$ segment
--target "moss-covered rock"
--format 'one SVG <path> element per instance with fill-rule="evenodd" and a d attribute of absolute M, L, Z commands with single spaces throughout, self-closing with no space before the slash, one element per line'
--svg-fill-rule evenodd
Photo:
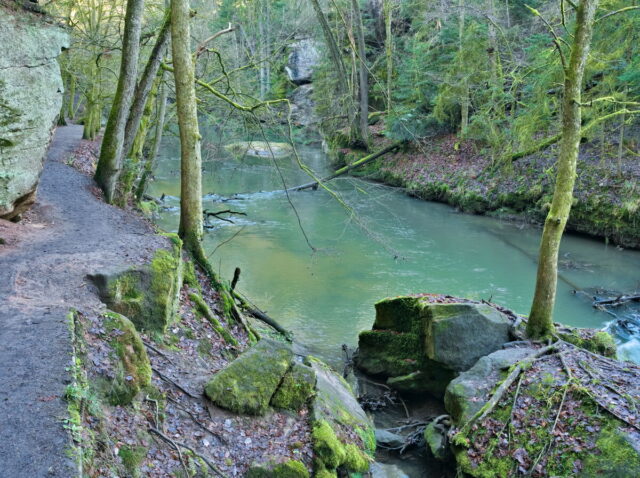
<path fill-rule="evenodd" d="M 312 404 L 311 416 L 313 429 L 312 437 L 315 456 L 314 469 L 317 477 L 326 471 L 333 474 L 337 468 L 356 473 L 367 471 L 375 449 L 375 432 L 371 421 L 359 404 L 346 381 L 318 359 L 307 357 L 306 361 L 316 374 L 316 394 Z"/>
<path fill-rule="evenodd" d="M 562 339 L 572 344 L 598 354 L 608 357 L 616 357 L 617 349 L 616 343 L 611 335 L 605 331 L 586 328 L 564 328 L 557 331 L 557 335 Z"/>
<path fill-rule="evenodd" d="M 251 466 L 246 474 L 246 478 L 309 478 L 310 475 L 304 464 L 296 460 L 290 460 L 285 462 L 277 464 L 273 463 L 269 463 Z"/>
<path fill-rule="evenodd" d="M 175 322 L 176 315 L 179 304 L 179 294 L 182 283 L 183 263 L 181 255 L 182 243 L 176 235 L 169 235 L 172 246 L 168 249 L 158 249 L 149 264 L 138 266 L 128 269 L 95 274 L 90 276 L 98 288 L 101 299 L 111 309 L 128 317 L 136 326 L 140 330 L 152 332 L 163 333 L 169 325 Z"/>
<path fill-rule="evenodd" d="M 477 363 L 470 369 L 462 373 L 450 382 L 446 389 L 444 400 L 446 410 L 458 424 L 464 423 L 472 417 L 486 404 L 490 393 L 503 378 L 503 371 L 507 369 L 527 356 L 535 352 L 534 348 L 526 347 L 515 347 L 497 351 L 479 359 Z"/>
<path fill-rule="evenodd" d="M 440 429 L 435 421 L 431 421 L 425 428 L 424 437 L 428 451 L 438 460 L 445 461 L 452 457 L 448 444 L 445 433 Z"/>
<path fill-rule="evenodd" d="M 284 376 L 291 366 L 293 355 L 290 346 L 284 343 L 268 339 L 263 339 L 250 348 L 219 372 L 215 374 L 205 387 L 205 393 L 216 405 L 237 413 L 256 415 L 262 415 L 267 411 L 271 400 Z"/>
<path fill-rule="evenodd" d="M 357 366 L 367 373 L 387 378 L 387 384 L 398 390 L 406 392 L 428 392 L 441 397 L 447 385 L 460 371 L 467 370 L 482 356 L 498 349 L 509 340 L 512 323 L 509 317 L 489 305 L 470 302 L 458 302 L 448 303 L 432 302 L 428 296 L 405 296 L 381 300 L 376 305 L 376 316 L 372 330 L 362 332 L 359 337 L 359 350 L 356 360 Z"/>
<path fill-rule="evenodd" d="M 105 317 L 104 324 L 110 344 L 117 356 L 118 360 L 115 366 L 115 375 L 106 390 L 108 399 L 112 405 L 120 405 L 129 404 L 140 390 L 150 384 L 152 372 L 150 362 L 144 345 L 132 322 L 124 316 L 114 313 L 110 313 Z"/>
<path fill-rule="evenodd" d="M 298 411 L 304 406 L 315 393 L 316 377 L 315 372 L 310 367 L 296 362 L 285 375 L 280 385 L 271 400 L 271 405 L 277 408 Z"/>

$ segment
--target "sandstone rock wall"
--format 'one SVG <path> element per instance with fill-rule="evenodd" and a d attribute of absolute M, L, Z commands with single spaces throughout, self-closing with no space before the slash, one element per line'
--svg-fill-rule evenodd
<path fill-rule="evenodd" d="M 63 48 L 68 47 L 68 36 L 64 30 L 52 24 L 48 24 L 40 17 L 24 12 L 12 12 L 0 6 L 0 100 L 0 218 L 11 219 L 24 211 L 34 202 L 37 185 L 43 166 L 43 162 L 50 139 L 53 126 L 61 107 L 63 87 L 57 58 Z"/>

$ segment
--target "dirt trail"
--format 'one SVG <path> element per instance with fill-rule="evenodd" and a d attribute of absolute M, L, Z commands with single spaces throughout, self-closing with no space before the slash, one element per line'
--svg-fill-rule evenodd
<path fill-rule="evenodd" d="M 63 163 L 81 140 L 82 126 L 59 127 L 49 150 L 39 189 L 33 222 L 23 228 L 29 231 L 15 247 L 0 249 L 0 478 L 75 477 L 74 464 L 67 456 L 69 437 L 63 426 L 67 411 L 62 396 L 70 378 L 66 370 L 70 363 L 70 337 L 65 317 L 71 307 L 86 310 L 102 308 L 93 287 L 86 279 L 86 275 L 107 269 L 145 261 L 156 248 L 166 243 L 165 239 L 155 235 L 151 227 L 141 219 L 104 203 L 93 194 L 93 180 Z"/>

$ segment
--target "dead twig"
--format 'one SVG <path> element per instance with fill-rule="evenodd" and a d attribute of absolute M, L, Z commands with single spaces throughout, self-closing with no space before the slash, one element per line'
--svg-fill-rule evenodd
<path fill-rule="evenodd" d="M 152 371 L 158 375 L 161 379 L 169 383 L 190 397 L 196 399 L 201 398 L 197 396 L 187 390 L 182 386 L 177 383 L 173 380 L 166 376 L 158 370 L 156 368 L 152 368 Z"/>

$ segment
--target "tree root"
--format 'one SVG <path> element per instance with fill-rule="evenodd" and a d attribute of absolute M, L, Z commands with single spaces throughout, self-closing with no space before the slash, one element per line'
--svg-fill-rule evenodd
<path fill-rule="evenodd" d="M 177 388 L 178 389 L 188 396 L 195 399 L 199 399 L 200 397 L 190 392 L 180 385 L 173 380 L 163 374 L 158 370 L 156 368 L 152 368 L 152 371 L 158 375 L 158 377 Z"/>

